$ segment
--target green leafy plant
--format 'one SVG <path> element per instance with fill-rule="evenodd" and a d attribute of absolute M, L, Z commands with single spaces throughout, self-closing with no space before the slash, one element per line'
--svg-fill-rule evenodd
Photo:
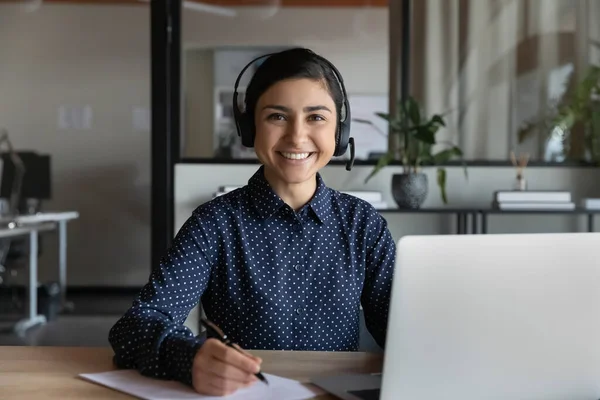
<path fill-rule="evenodd" d="M 526 121 L 518 131 L 518 142 L 521 143 L 540 129 L 551 135 L 557 127 L 563 132 L 568 132 L 578 125 L 583 127 L 585 134 L 585 144 L 594 161 L 600 161 L 600 67 L 592 66 L 588 70 L 583 79 L 573 87 L 572 93 L 554 104 L 549 105 L 544 116 Z"/>
<path fill-rule="evenodd" d="M 404 102 L 400 102 L 394 115 L 383 113 L 375 113 L 379 117 L 385 119 L 388 123 L 390 135 L 393 135 L 398 145 L 391 148 L 379 159 L 377 164 L 365 180 L 365 184 L 369 180 L 383 168 L 394 161 L 401 161 L 404 174 L 421 173 L 421 168 L 426 165 L 438 165 L 446 163 L 456 156 L 462 159 L 463 154 L 461 149 L 452 143 L 444 141 L 436 142 L 436 134 L 440 128 L 446 125 L 443 114 L 435 114 L 430 117 L 425 117 L 418 102 L 412 97 L 408 97 Z M 446 169 L 440 165 L 437 170 L 437 181 L 444 204 L 448 203 L 446 188 Z M 433 146 L 441 143 L 445 148 L 433 154 Z M 370 120 L 354 119 L 354 121 L 374 125 Z M 465 177 L 468 177 L 466 166 L 463 160 Z"/>

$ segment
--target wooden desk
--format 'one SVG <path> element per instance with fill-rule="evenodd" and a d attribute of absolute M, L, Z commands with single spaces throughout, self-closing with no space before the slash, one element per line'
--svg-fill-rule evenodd
<path fill-rule="evenodd" d="M 114 370 L 112 363 L 112 350 L 107 348 L 63 347 L 5 347 L 0 347 L 0 386 L 2 399 L 25 399 L 32 398 L 55 399 L 132 399 L 132 397 L 83 380 L 76 376 L 81 373 L 93 373 Z M 263 359 L 263 372 L 274 374 L 306 382 L 310 377 L 350 373 L 364 373 L 381 372 L 383 358 L 381 354 L 334 352 L 293 352 L 271 351 L 252 351 Z M 334 397 L 326 395 L 318 397 L 319 400 L 334 399 Z"/>

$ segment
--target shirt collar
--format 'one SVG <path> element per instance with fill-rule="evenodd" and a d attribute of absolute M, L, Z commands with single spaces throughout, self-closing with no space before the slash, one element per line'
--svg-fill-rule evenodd
<path fill-rule="evenodd" d="M 274 192 L 264 176 L 264 166 L 261 166 L 249 180 L 248 184 L 250 191 L 250 196 L 255 207 L 262 218 L 267 219 L 271 217 L 285 205 L 284 201 Z M 305 207 L 309 207 L 320 222 L 325 223 L 331 213 L 331 195 L 330 190 L 325 184 L 320 174 L 316 173 L 317 185 L 315 194 Z"/>
<path fill-rule="evenodd" d="M 318 172 L 316 176 L 317 181 L 317 185 L 316 189 L 315 194 L 308 204 L 308 205 L 312 210 L 321 223 L 325 223 L 331 215 L 332 211 L 331 208 L 332 204 L 331 199 L 331 190 L 325 184 L 320 174 Z"/>

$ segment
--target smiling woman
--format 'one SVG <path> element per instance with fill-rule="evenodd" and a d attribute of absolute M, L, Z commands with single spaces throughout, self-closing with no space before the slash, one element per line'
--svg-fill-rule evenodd
<path fill-rule="evenodd" d="M 333 156 L 353 147 L 347 123 L 350 113 L 342 77 L 332 63 L 308 49 L 295 48 L 268 55 L 253 75 L 247 88 L 244 112 L 237 107 L 237 91 L 233 97 L 233 114 L 243 145 L 254 148 L 262 164 L 244 186 L 199 205 L 189 216 L 134 304 L 111 330 L 109 340 L 115 351 L 118 366 L 146 371 L 150 375 L 179 380 L 193 386 L 197 392 L 214 395 L 229 394 L 255 383 L 254 374 L 260 370 L 261 359 L 242 356 L 212 336 L 194 337 L 183 321 L 200 299 L 207 318 L 221 328 L 231 340 L 244 348 L 259 349 L 352 351 L 358 349 L 360 333 L 360 308 L 362 304 L 366 327 L 381 348 L 385 345 L 389 299 L 396 249 L 387 222 L 370 203 L 328 187 L 319 172 Z"/>
<path fill-rule="evenodd" d="M 343 127 L 349 110 L 345 104 L 345 90 L 335 68 L 326 60 L 307 49 L 298 48 L 280 52 L 268 57 L 255 72 L 247 88 L 244 113 L 237 117 L 240 121 L 238 131 L 245 146 L 254 148 L 258 158 L 264 166 L 265 177 L 278 195 L 295 209 L 307 202 L 314 193 L 316 185 L 315 174 L 328 163 L 335 154 L 344 153 L 349 140 L 343 133 Z"/>

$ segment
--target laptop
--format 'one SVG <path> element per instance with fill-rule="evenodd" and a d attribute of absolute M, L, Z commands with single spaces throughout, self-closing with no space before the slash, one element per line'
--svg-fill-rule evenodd
<path fill-rule="evenodd" d="M 315 378 L 311 381 L 341 399 L 356 400 L 409 400 L 449 399 L 472 400 L 600 400 L 600 233 L 552 233 L 548 234 L 504 234 L 405 236 L 398 242 L 396 263 L 382 376 L 370 375 L 352 375 Z"/>

